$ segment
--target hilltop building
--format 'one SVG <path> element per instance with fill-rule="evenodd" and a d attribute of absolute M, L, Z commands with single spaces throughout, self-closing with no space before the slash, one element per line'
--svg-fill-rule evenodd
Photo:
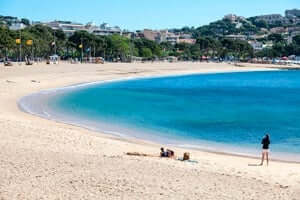
<path fill-rule="evenodd" d="M 279 14 L 275 14 L 265 15 L 257 16 L 256 22 L 257 21 L 261 21 L 261 20 L 265 21 L 269 24 L 274 24 L 280 22 L 278 23 L 289 24 L 296 24 L 300 22 L 300 10 L 298 9 L 293 9 L 291 10 L 286 10 L 285 12 L 285 16 L 283 16 Z"/>
<path fill-rule="evenodd" d="M 168 42 L 174 45 L 174 44 L 179 43 L 186 43 L 193 44 L 197 41 L 194 39 L 192 39 L 191 35 L 187 34 L 178 33 L 176 34 L 167 30 L 156 30 L 144 29 L 143 34 L 144 38 L 154 41 L 158 42 L 159 43 L 164 42 Z"/>
<path fill-rule="evenodd" d="M 300 10 L 298 9 L 294 9 L 290 10 L 286 10 L 285 13 L 286 18 L 292 23 L 295 24 L 299 24 L 300 22 Z"/>
<path fill-rule="evenodd" d="M 269 24 L 274 24 L 279 22 L 280 23 L 289 23 L 289 20 L 281 15 L 279 14 L 272 14 L 268 15 L 264 15 L 258 16 L 257 17 L 256 21 L 264 21 Z"/>
<path fill-rule="evenodd" d="M 144 38 L 149 39 L 147 40 L 157 41 L 159 32 L 157 31 L 153 31 L 149 29 L 144 29 L 143 34 Z"/>
<path fill-rule="evenodd" d="M 246 20 L 244 17 L 235 15 L 236 14 L 229 14 L 227 15 L 226 15 L 222 18 L 225 19 L 232 21 L 230 22 L 242 21 Z"/>
<path fill-rule="evenodd" d="M 285 16 L 288 18 L 299 17 L 300 19 L 300 9 L 294 9 L 290 10 L 286 10 L 285 12 Z"/>
<path fill-rule="evenodd" d="M 131 38 L 136 39 L 146 38 L 144 36 L 144 35 L 143 31 L 139 30 L 138 30 L 132 34 Z"/>

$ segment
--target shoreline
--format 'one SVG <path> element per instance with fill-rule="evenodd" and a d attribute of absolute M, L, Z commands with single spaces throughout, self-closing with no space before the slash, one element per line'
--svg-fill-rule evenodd
<path fill-rule="evenodd" d="M 136 140 L 134 142 L 117 137 L 49 120 L 22 112 L 17 105 L 18 100 L 29 94 L 76 84 L 129 77 L 133 78 L 157 75 L 168 75 L 191 74 L 207 72 L 232 71 L 231 72 L 257 69 L 266 70 L 262 67 L 236 67 L 228 64 L 202 63 L 117 64 L 92 65 L 86 64 L 72 64 L 62 63 L 58 65 L 49 65 L 41 64 L 37 65 L 0 68 L 0 122 L 0 176 L 0 197 L 4 199 L 64 199 L 68 198 L 73 199 L 176 199 L 196 198 L 211 199 L 269 199 L 271 194 L 273 199 L 295 199 L 299 197 L 300 185 L 299 164 L 274 161 L 270 163 L 270 167 L 257 167 L 258 159 L 228 155 L 224 155 L 195 150 L 188 150 L 196 163 L 183 162 L 153 157 L 135 157 L 127 156 L 125 152 L 139 152 L 158 156 L 160 145 L 150 141 Z M 173 147 L 178 156 L 183 154 L 187 149 L 183 148 Z"/>
<path fill-rule="evenodd" d="M 190 141 L 185 141 L 185 143 L 178 143 L 174 140 L 173 143 L 169 143 L 159 142 L 158 139 L 154 140 L 147 139 L 146 137 L 129 136 L 129 135 L 123 132 L 117 132 L 110 130 L 106 130 L 102 127 L 92 127 L 83 123 L 77 123 L 72 120 L 58 118 L 49 114 L 49 110 L 45 111 L 40 110 L 36 111 L 29 104 L 29 102 L 35 102 L 35 106 L 39 104 L 39 107 L 46 104 L 42 104 L 41 100 L 35 101 L 46 95 L 52 95 L 47 97 L 43 98 L 43 100 L 59 95 L 58 92 L 63 93 L 71 90 L 75 90 L 79 88 L 84 88 L 92 85 L 96 85 L 116 82 L 120 82 L 132 80 L 150 79 L 155 78 L 175 77 L 195 75 L 217 74 L 228 73 L 245 73 L 263 71 L 278 71 L 281 69 L 268 69 L 262 69 L 264 70 L 257 69 L 245 71 L 228 71 L 208 72 L 200 73 L 182 74 L 156 75 L 140 77 L 123 78 L 100 81 L 78 83 L 57 88 L 50 89 L 46 89 L 39 92 L 30 94 L 23 97 L 17 101 L 19 109 L 26 113 L 56 122 L 65 124 L 86 129 L 90 131 L 94 131 L 110 135 L 124 141 L 134 143 L 139 143 L 136 141 L 142 141 L 146 143 L 154 143 L 162 146 L 166 145 L 184 149 L 189 150 L 193 150 L 216 154 L 221 155 L 225 155 L 249 158 L 254 159 L 260 159 L 260 152 L 261 151 L 257 150 L 257 154 L 255 154 L 256 149 L 248 149 L 254 151 L 251 153 L 244 153 L 247 149 L 243 147 L 239 150 L 245 150 L 239 152 L 234 150 L 232 145 L 228 144 L 220 143 L 216 143 L 213 141 L 201 141 L 202 144 L 196 147 L 197 144 L 187 143 Z M 275 156 L 270 160 L 272 161 L 288 163 L 300 164 L 300 160 L 292 160 L 296 153 L 284 152 L 274 152 Z M 211 148 L 207 147 L 209 143 L 215 144 Z M 103 122 L 104 126 L 107 122 Z M 283 158 L 288 155 L 288 158 Z M 206 144 L 206 146 L 202 146 Z"/>

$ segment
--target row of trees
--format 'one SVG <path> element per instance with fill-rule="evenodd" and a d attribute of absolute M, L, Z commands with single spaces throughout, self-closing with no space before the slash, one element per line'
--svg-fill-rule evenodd
<path fill-rule="evenodd" d="M 63 58 L 70 58 L 81 57 L 81 53 L 85 56 L 103 57 L 107 60 L 114 61 L 129 61 L 133 56 L 138 57 L 142 57 L 145 59 L 157 59 L 169 56 L 174 56 L 184 60 L 198 60 L 205 56 L 222 57 L 231 56 L 235 56 L 240 58 L 244 58 L 253 56 L 253 50 L 247 42 L 238 40 L 220 39 L 215 39 L 211 37 L 198 37 L 196 44 L 185 44 L 185 43 L 173 45 L 169 43 L 163 43 L 159 44 L 153 41 L 148 40 L 144 38 L 138 39 L 130 39 L 119 35 L 103 36 L 97 36 L 84 31 L 75 32 L 72 36 L 68 37 L 60 30 L 54 30 L 48 27 L 40 25 L 35 25 L 19 31 L 13 31 L 4 27 L 0 27 L 0 56 L 15 59 L 19 59 L 20 49 L 20 45 L 16 43 L 16 39 L 21 38 L 21 57 L 29 56 L 40 57 L 44 58 L 56 53 Z M 25 41 L 32 40 L 32 45 L 27 45 Z"/>
<path fill-rule="evenodd" d="M 219 59 L 233 58 L 245 60 L 254 56 L 253 48 L 249 45 L 247 41 L 237 40 L 222 38 L 217 39 L 212 37 L 198 37 L 194 45 L 184 43 L 178 44 L 173 46 L 167 43 L 160 44 L 167 50 L 168 54 L 174 56 L 178 57 L 182 60 L 200 60 L 204 57 L 208 56 L 212 58 Z"/>
<path fill-rule="evenodd" d="M 84 57 L 92 56 L 95 57 L 103 57 L 107 60 L 112 61 L 130 61 L 132 57 L 142 57 L 148 60 L 157 59 L 169 56 L 175 56 L 182 60 L 198 60 L 208 56 L 215 58 L 228 58 L 247 59 L 255 56 L 253 49 L 247 41 L 226 39 L 227 38 L 213 37 L 209 36 L 203 37 L 198 36 L 195 44 L 189 44 L 183 43 L 174 45 L 164 42 L 159 44 L 153 41 L 148 40 L 144 38 L 138 39 L 132 39 L 118 35 L 102 36 L 97 36 L 84 31 L 75 32 L 72 36 L 68 37 L 60 30 L 54 30 L 46 26 L 38 25 L 30 26 L 20 31 L 13 31 L 0 25 L 0 57 L 7 57 L 13 59 L 18 59 L 20 52 L 22 59 L 26 56 L 45 58 L 56 53 L 64 59 L 71 58 L 80 58 L 82 53 Z M 275 43 L 274 47 L 258 53 L 257 56 L 266 56 L 271 57 L 296 54 L 299 55 L 299 37 L 295 37 L 293 44 L 287 45 L 284 40 L 276 35 L 271 35 L 272 39 Z M 20 45 L 15 42 L 17 38 L 21 38 L 21 53 L 20 50 Z M 32 46 L 25 43 L 29 40 L 33 40 Z"/>
<path fill-rule="evenodd" d="M 46 26 L 38 25 L 34 26 L 31 26 L 20 31 L 13 31 L 3 26 L 0 26 L 0 57 L 7 57 L 15 59 L 19 58 L 20 50 L 21 45 L 21 57 L 30 56 L 45 58 L 56 53 L 63 58 L 70 58 L 81 57 L 81 53 L 86 57 L 90 56 L 105 57 L 106 60 L 113 60 L 128 61 L 133 56 L 142 57 L 149 59 L 156 57 L 158 58 L 163 56 L 163 51 L 160 45 L 152 41 L 144 39 L 137 39 L 133 40 L 119 35 L 103 36 L 97 36 L 84 31 L 75 32 L 71 37 L 67 37 L 63 31 L 59 30 L 54 30 Z M 32 45 L 25 43 L 29 40 L 33 40 Z M 21 38 L 21 44 L 17 44 L 16 40 Z"/>

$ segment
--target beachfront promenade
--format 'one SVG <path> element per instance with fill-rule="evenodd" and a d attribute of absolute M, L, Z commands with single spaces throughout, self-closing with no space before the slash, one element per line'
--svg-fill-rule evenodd
<path fill-rule="evenodd" d="M 233 156 L 177 148 L 173 148 L 178 156 L 189 150 L 193 159 L 198 163 L 192 163 L 154 157 L 137 157 L 127 156 L 125 152 L 140 152 L 150 154 L 159 154 L 160 145 L 145 141 L 133 140 L 123 140 L 117 137 L 87 130 L 82 128 L 47 120 L 22 112 L 18 107 L 17 102 L 23 96 L 46 89 L 61 87 L 78 83 L 134 77 L 139 77 L 159 75 L 199 73 L 230 71 L 264 70 L 266 69 L 255 65 L 239 67 L 227 64 L 205 63 L 139 63 L 134 64 L 110 63 L 102 65 L 88 64 L 70 64 L 62 62 L 58 65 L 51 65 L 41 64 L 29 66 L 24 65 L 8 67 L 0 66 L 0 199 L 145 199 L 300 199 L 300 182 L 299 163 L 271 162 L 269 167 L 252 166 L 259 163 L 259 159 Z"/>

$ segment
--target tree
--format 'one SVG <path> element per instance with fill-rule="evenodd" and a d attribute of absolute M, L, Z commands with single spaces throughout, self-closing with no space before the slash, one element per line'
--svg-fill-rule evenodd
<path fill-rule="evenodd" d="M 22 35 L 23 35 L 27 37 L 26 39 L 32 39 L 33 41 L 33 47 L 32 47 L 34 50 L 35 56 L 42 57 L 47 57 L 52 54 L 54 53 L 52 43 L 54 40 L 53 30 L 50 28 L 46 26 L 40 25 L 34 25 L 36 26 L 32 26 L 28 27 L 23 30 L 22 31 Z M 25 38 L 23 40 L 25 43 Z"/>
<path fill-rule="evenodd" d="M 30 21 L 28 19 L 24 18 L 22 18 L 21 20 L 21 24 L 22 23 L 27 26 L 31 25 L 30 24 Z"/>
<path fill-rule="evenodd" d="M 282 43 L 276 43 L 273 47 L 274 55 L 277 57 L 281 57 L 286 55 L 286 49 L 284 44 Z"/>
<path fill-rule="evenodd" d="M 256 57 L 260 57 L 261 58 L 265 57 L 272 58 L 274 57 L 274 53 L 272 48 L 265 48 L 260 51 L 256 53 Z"/>
<path fill-rule="evenodd" d="M 86 31 L 76 31 L 69 39 L 70 43 L 68 43 L 75 46 L 71 46 L 77 51 L 76 56 L 81 55 L 81 51 L 83 53 L 83 57 L 87 56 L 91 50 L 92 43 L 94 39 L 94 36 Z"/>
<path fill-rule="evenodd" d="M 163 47 L 167 47 L 165 48 L 172 48 L 172 45 L 168 43 L 163 43 L 163 46 L 161 46 L 155 42 L 150 40 L 148 40 L 144 38 L 140 39 L 138 39 L 133 41 L 135 48 L 137 48 L 139 52 L 139 56 L 141 57 L 145 57 L 143 55 L 143 50 L 141 49 L 145 48 L 150 49 L 152 56 L 159 57 L 161 57 L 163 54 Z"/>
<path fill-rule="evenodd" d="M 258 21 L 257 21 L 253 24 L 256 26 L 260 28 L 269 28 L 269 27 L 266 21 L 264 20 L 260 20 Z"/>
<path fill-rule="evenodd" d="M 148 58 L 148 59 L 152 57 L 152 53 L 151 49 L 145 47 L 141 49 L 141 57 Z"/>
<path fill-rule="evenodd" d="M 268 36 L 268 40 L 274 41 L 276 43 L 285 41 L 284 40 L 284 39 L 282 35 L 281 34 L 273 33 L 274 34 L 271 34 Z"/>
<path fill-rule="evenodd" d="M 196 44 L 199 45 L 201 51 L 203 51 L 205 55 L 209 55 L 214 56 L 216 51 L 218 50 L 220 43 L 215 39 L 211 37 L 200 37 L 196 40 Z"/>
<path fill-rule="evenodd" d="M 232 55 L 240 59 L 244 59 L 249 57 L 253 57 L 254 55 L 254 51 L 251 45 L 246 41 L 241 40 L 237 40 L 227 39 L 225 38 L 221 40 L 221 42 L 223 49 L 221 50 L 221 54 L 223 58 L 227 56 Z"/>
<path fill-rule="evenodd" d="M 293 43 L 294 43 L 299 46 L 300 46 L 300 35 L 297 35 L 293 37 Z"/>
<path fill-rule="evenodd" d="M 131 52 L 130 40 L 129 39 L 116 34 L 109 37 L 111 43 L 110 44 L 111 52 L 111 56 L 114 58 L 122 60 L 120 61 L 125 61 L 129 60 L 129 59 Z"/>
<path fill-rule="evenodd" d="M 2 57 L 7 56 L 8 50 L 12 48 L 14 45 L 14 41 L 12 37 L 11 36 L 11 32 L 8 28 L 2 27 L 0 27 L 0 57 Z"/>

